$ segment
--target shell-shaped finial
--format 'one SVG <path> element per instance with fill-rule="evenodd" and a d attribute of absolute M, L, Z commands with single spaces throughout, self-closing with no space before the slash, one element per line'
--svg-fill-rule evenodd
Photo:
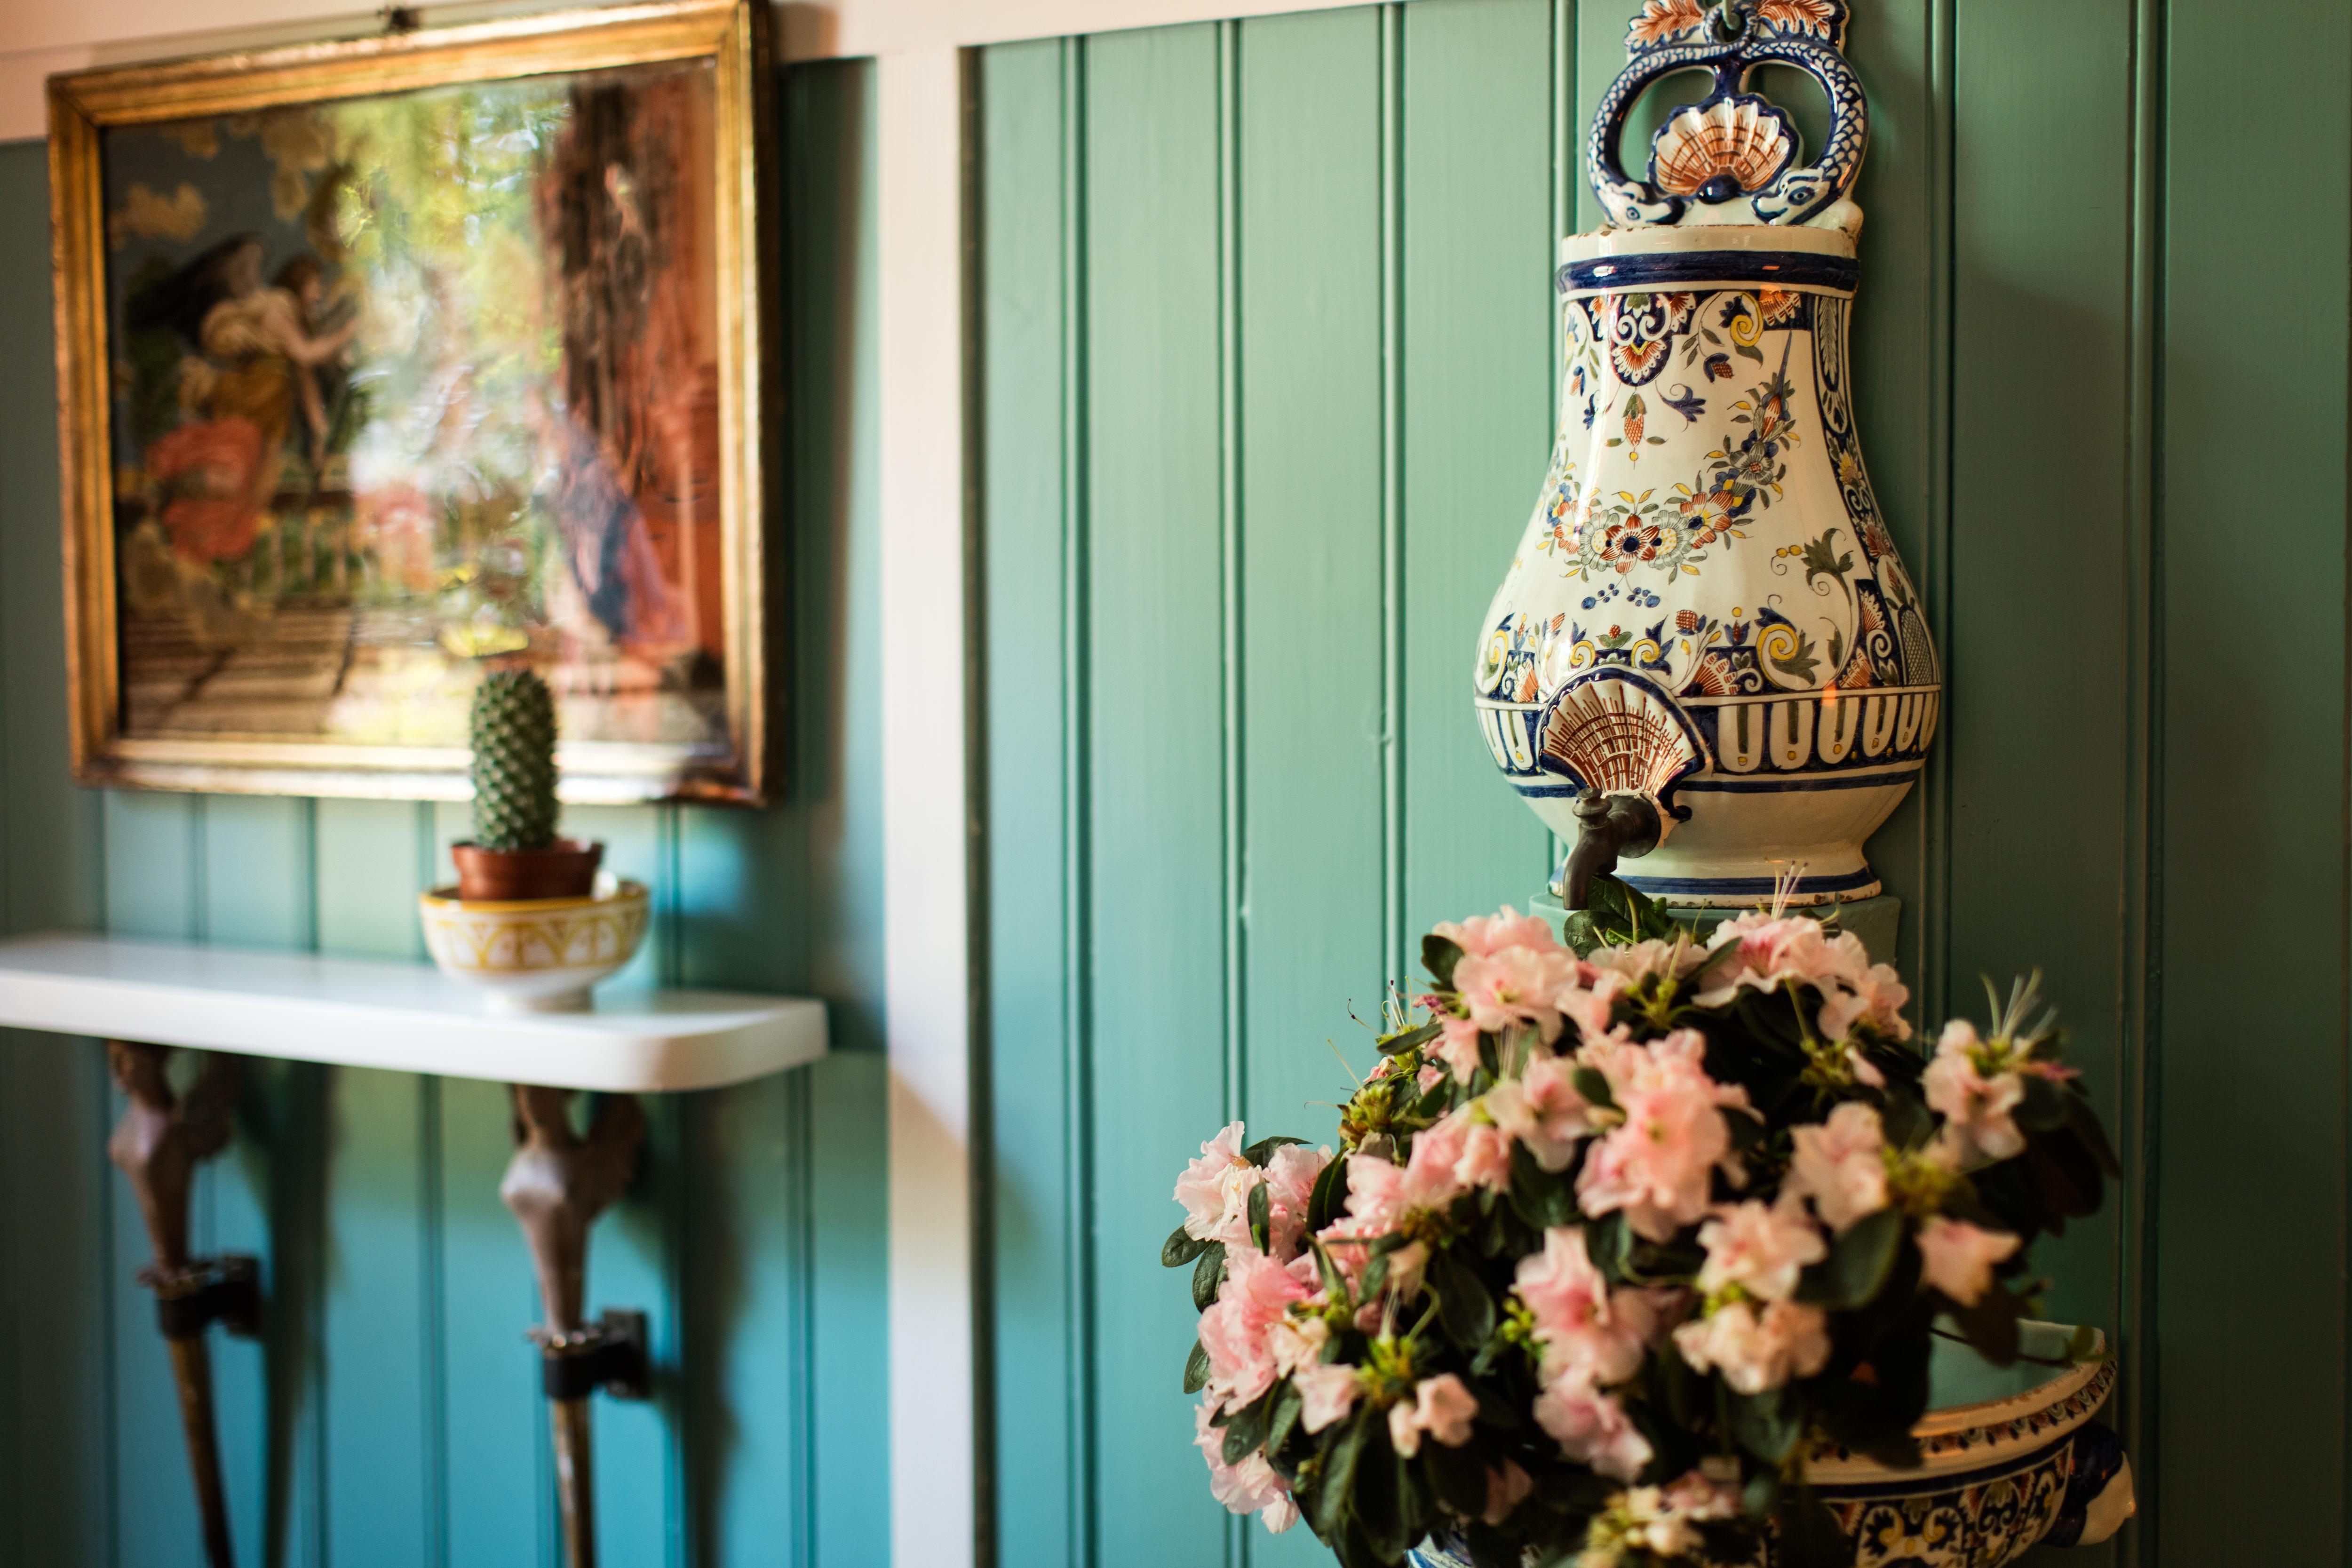
<path fill-rule="evenodd" d="M 1796 138 L 1784 116 L 1761 97 L 1736 93 L 1682 109 L 1653 138 L 1651 181 L 1664 194 L 1711 202 L 1727 200 L 1759 189 L 1777 176 L 1796 154 Z"/>
<path fill-rule="evenodd" d="M 1544 762 L 1555 771 L 1565 771 L 1587 789 L 1607 794 L 1637 794 L 1656 801 L 1676 778 L 1705 764 L 1703 753 L 1687 721 L 1669 698 L 1622 670 L 1605 669 L 1572 680 L 1553 699 L 1540 728 Z"/>

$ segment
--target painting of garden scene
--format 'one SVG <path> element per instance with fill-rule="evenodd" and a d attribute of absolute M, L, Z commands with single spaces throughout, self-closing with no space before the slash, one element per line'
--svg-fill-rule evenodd
<path fill-rule="evenodd" d="M 127 739 L 247 740 L 427 748 L 463 746 L 469 694 L 488 667 L 528 662 L 554 688 L 566 742 L 633 742 L 690 758 L 726 751 L 728 684 L 712 68 L 708 59 L 461 85 L 105 131 L 102 146 L 121 733 Z"/>

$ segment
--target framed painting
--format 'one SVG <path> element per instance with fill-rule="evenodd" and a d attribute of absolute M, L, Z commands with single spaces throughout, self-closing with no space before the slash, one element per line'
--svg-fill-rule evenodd
<path fill-rule="evenodd" d="M 667 0 L 51 78 L 50 145 L 74 770 L 83 783 L 184 790 L 461 798 L 469 694 L 488 668 L 527 662 L 557 694 L 565 798 L 608 802 L 685 797 L 760 803 L 770 784 L 769 649 L 777 644 L 764 547 L 774 417 L 771 89 L 764 3 Z"/>

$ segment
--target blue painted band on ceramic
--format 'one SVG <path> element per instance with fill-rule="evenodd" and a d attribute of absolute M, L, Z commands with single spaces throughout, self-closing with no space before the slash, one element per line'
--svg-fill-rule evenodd
<path fill-rule="evenodd" d="M 1630 873 L 1622 868 L 1614 874 L 1623 882 L 1648 895 L 1772 896 L 1778 889 L 1773 878 L 1650 878 Z M 1808 893 L 1846 891 L 1874 884 L 1880 879 L 1867 866 L 1855 872 L 1834 877 L 1801 876 L 1798 890 Z"/>
<path fill-rule="evenodd" d="M 1721 793 L 1788 793 L 1908 784 L 1916 779 L 1917 769 L 1895 768 L 1867 773 L 1816 773 L 1794 776 L 1750 779 L 1732 778 L 1685 778 L 1677 783 L 1676 791 L 1710 791 Z M 1584 793 L 1581 787 L 1567 781 L 1549 779 L 1537 782 L 1536 775 L 1506 774 L 1522 798 L 1573 798 Z"/>
<path fill-rule="evenodd" d="M 1705 251 L 1609 257 L 1566 263 L 1558 269 L 1557 283 L 1560 293 L 1601 289 L 1613 290 L 1688 283 L 1752 282 L 1756 285 L 1796 289 L 1823 289 L 1852 294 L 1859 278 L 1855 258 L 1799 252 Z"/>
<path fill-rule="evenodd" d="M 1744 779 L 1740 778 L 1686 779 L 1679 785 L 1680 789 L 1736 793 L 1780 793 L 1906 784 L 1916 779 L 1917 768 L 1892 769 L 1864 773 L 1820 773 L 1785 778 Z"/>

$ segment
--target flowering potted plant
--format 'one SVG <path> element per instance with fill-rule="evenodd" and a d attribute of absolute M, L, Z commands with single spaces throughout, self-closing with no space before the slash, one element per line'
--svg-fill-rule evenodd
<path fill-rule="evenodd" d="M 1862 1512 L 1810 1473 L 1860 1462 L 1897 1472 L 1920 1466 L 1932 1343 L 1956 1337 L 1996 1366 L 2013 1363 L 2038 1286 L 2026 1274 L 2029 1242 L 2096 1209 L 2115 1160 L 2031 983 L 2017 985 L 1986 1033 L 1955 1020 L 1925 1053 L 1912 1044 L 1902 982 L 1833 925 L 1776 906 L 1727 920 L 1703 942 L 1633 889 L 1603 878 L 1563 946 L 1545 921 L 1511 912 L 1439 926 L 1422 946 L 1431 982 L 1412 1022 L 1393 1004 L 1379 1064 L 1341 1110 L 1338 1153 L 1277 1136 L 1244 1146 L 1238 1122 L 1208 1142 L 1175 1187 L 1187 1216 L 1163 1247 L 1164 1264 L 1191 1267 L 1201 1326 L 1184 1376 L 1217 1499 L 1282 1531 L 1303 1518 L 1349 1568 L 1420 1560 L 1514 1568 L 1523 1563 L 1853 1563 Z M 1932 1552 L 1916 1560 L 1987 1564 L 2022 1551 L 2071 1508 L 2066 1452 L 2044 1445 L 2085 1419 L 2107 1387 L 2082 1369 L 2062 1415 L 2022 1421 L 2045 1475 L 2016 1520 L 1968 1556 Z M 2088 1333 L 2067 1347 L 2078 1361 L 2098 1360 Z"/>

